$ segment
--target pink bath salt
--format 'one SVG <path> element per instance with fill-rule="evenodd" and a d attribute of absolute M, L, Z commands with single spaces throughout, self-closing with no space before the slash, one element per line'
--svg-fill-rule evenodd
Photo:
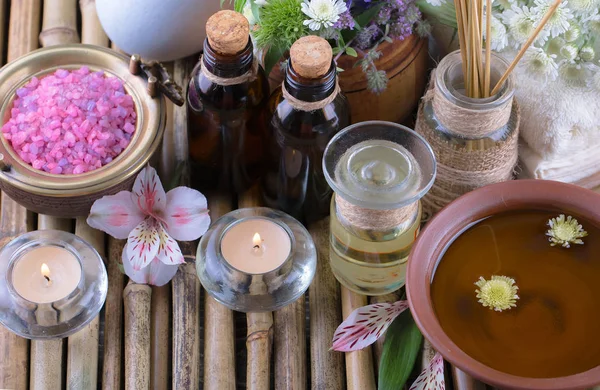
<path fill-rule="evenodd" d="M 135 132 L 136 120 L 135 108 L 132 97 L 127 94 L 120 79 L 106 76 L 103 72 L 92 72 L 86 67 L 71 71 L 60 69 L 49 75 L 40 79 L 34 77 L 25 85 L 17 90 L 13 106 L 10 111 L 10 118 L 2 127 L 2 134 L 21 158 L 36 169 L 55 174 L 79 174 L 100 168 L 114 160 L 129 144 Z"/>

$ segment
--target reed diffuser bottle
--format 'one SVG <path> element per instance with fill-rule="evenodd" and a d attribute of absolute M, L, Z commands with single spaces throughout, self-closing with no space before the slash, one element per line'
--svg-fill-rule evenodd
<path fill-rule="evenodd" d="M 269 91 L 268 82 L 262 68 L 253 54 L 253 46 L 249 36 L 249 23 L 243 15 L 232 11 L 225 10 L 218 12 L 209 18 L 206 26 L 207 36 L 204 45 L 203 56 L 193 70 L 187 93 L 189 152 L 190 156 L 192 185 L 203 190 L 216 188 L 241 192 L 257 180 L 261 173 L 264 136 L 264 122 L 261 118 L 261 112 L 267 104 Z"/>
<path fill-rule="evenodd" d="M 269 132 L 266 150 L 266 172 L 263 178 L 263 193 L 266 204 L 271 207 L 281 209 L 297 218 L 308 222 L 328 215 L 331 190 L 325 180 L 321 165 L 324 149 L 331 138 L 350 123 L 350 113 L 347 101 L 340 91 L 337 80 L 336 67 L 332 59 L 332 49 L 328 42 L 322 38 L 314 36 L 308 36 L 299 39 L 292 45 L 284 83 L 272 95 L 268 106 Z"/>
<path fill-rule="evenodd" d="M 338 281 L 351 290 L 364 295 L 383 295 L 395 291 L 404 285 L 408 255 L 420 228 L 421 220 L 421 207 L 420 200 L 432 185 L 436 171 L 436 162 L 431 148 L 424 139 L 413 131 L 403 126 L 388 122 L 372 121 L 352 125 L 335 136 L 328 145 L 323 158 L 323 167 L 327 181 L 335 192 L 331 200 L 330 235 L 330 259 L 332 270 Z"/>

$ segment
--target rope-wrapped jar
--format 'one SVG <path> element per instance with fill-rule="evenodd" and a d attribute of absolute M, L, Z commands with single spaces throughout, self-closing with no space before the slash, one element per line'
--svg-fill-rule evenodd
<path fill-rule="evenodd" d="M 423 199 L 424 212 L 429 216 L 460 196 L 476 188 L 495 183 L 512 179 L 518 156 L 518 132 L 520 115 L 518 105 L 513 96 L 515 89 L 513 77 L 509 77 L 496 95 L 486 98 L 474 99 L 464 95 L 464 84 L 460 52 L 456 51 L 446 56 L 439 64 L 432 77 L 432 86 L 425 95 L 419 109 L 416 126 L 416 131 L 424 137 L 432 147 L 436 156 L 438 173 L 433 187 Z M 492 86 L 498 80 L 509 65 L 499 56 L 492 54 L 491 73 Z"/>

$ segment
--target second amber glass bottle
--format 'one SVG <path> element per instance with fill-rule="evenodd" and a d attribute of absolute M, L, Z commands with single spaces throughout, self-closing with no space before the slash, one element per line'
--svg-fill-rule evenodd
<path fill-rule="evenodd" d="M 263 145 L 265 136 L 264 123 L 260 118 L 268 100 L 269 86 L 263 70 L 255 61 L 252 42 L 249 38 L 249 26 L 246 18 L 241 14 L 231 11 L 223 10 L 210 17 L 206 25 L 207 35 L 202 59 L 193 70 L 187 93 L 188 121 L 188 133 L 192 183 L 194 187 L 205 190 L 217 188 L 242 192 L 258 179 L 262 171 Z"/>
<path fill-rule="evenodd" d="M 263 195 L 268 206 L 281 209 L 299 219 L 309 222 L 327 215 L 332 192 L 323 175 L 322 164 L 323 153 L 330 139 L 339 131 L 350 124 L 350 112 L 347 100 L 340 91 L 337 82 L 336 67 L 332 59 L 332 51 L 328 42 L 317 36 L 307 36 L 296 41 L 290 50 L 290 57 L 283 85 L 272 94 L 268 107 L 269 125 L 266 149 L 266 171 L 263 177 Z"/>

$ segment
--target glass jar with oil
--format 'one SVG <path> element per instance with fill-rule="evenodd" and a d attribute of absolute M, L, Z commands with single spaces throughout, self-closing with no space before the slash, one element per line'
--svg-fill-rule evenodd
<path fill-rule="evenodd" d="M 389 122 L 369 121 L 350 126 L 335 136 L 327 146 L 323 160 L 323 168 L 327 181 L 335 193 L 331 202 L 330 235 L 330 260 L 333 272 L 339 282 L 351 290 L 364 295 L 383 295 L 395 291 L 404 285 L 408 255 L 419 230 L 421 222 L 421 199 L 433 184 L 436 171 L 435 157 L 429 144 L 419 135 L 406 127 Z"/>

